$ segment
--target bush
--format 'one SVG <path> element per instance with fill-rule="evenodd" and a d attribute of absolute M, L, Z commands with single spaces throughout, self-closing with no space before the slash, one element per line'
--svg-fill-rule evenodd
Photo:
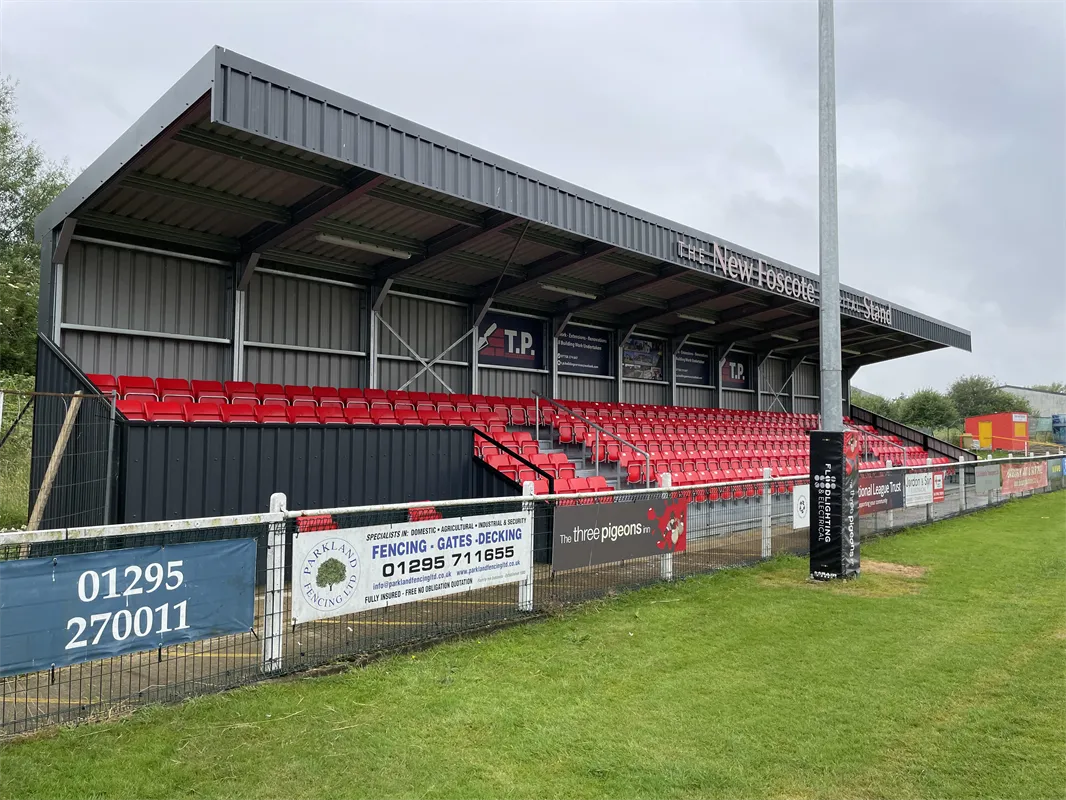
<path fill-rule="evenodd" d="M 29 393 L 34 389 L 34 377 L 30 375 L 0 372 L 0 391 L 4 392 L 3 412 L 0 416 L 0 438 L 7 437 L 0 446 L 0 528 L 22 527 L 27 522 L 33 422 L 33 407 L 28 408 L 14 430 L 10 430 L 29 399 Z"/>

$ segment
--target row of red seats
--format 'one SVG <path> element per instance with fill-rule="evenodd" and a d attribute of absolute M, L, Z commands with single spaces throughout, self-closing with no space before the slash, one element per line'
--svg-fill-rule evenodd
<path fill-rule="evenodd" d="M 492 434 L 506 432 L 506 424 L 491 412 L 480 414 L 473 412 L 466 416 L 458 415 L 446 418 L 421 412 L 389 412 L 363 407 L 255 405 L 242 403 L 226 403 L 216 400 L 206 399 L 198 402 L 148 401 L 132 400 L 118 400 L 116 408 L 126 419 L 157 422 L 218 423 L 277 423 L 387 425 L 432 425 L 477 428 Z"/>
<path fill-rule="evenodd" d="M 811 428 L 817 427 L 820 417 L 816 414 L 795 414 L 784 412 L 713 409 L 694 407 L 639 405 L 620 403 L 591 403 L 579 401 L 564 401 L 571 410 L 598 423 L 603 419 L 626 419 L 641 420 L 645 419 L 710 420 L 739 424 L 752 423 L 760 421 L 775 425 Z"/>
<path fill-rule="evenodd" d="M 531 424 L 529 416 L 534 407 L 534 400 L 494 396 L 450 394 L 322 386 L 290 385 L 241 381 L 215 381 L 135 376 L 114 376 L 103 374 L 89 374 L 88 378 L 105 394 L 117 393 L 120 399 L 150 401 L 196 402 L 210 400 L 239 404 L 323 407 L 362 407 L 390 412 L 425 411 L 439 414 L 494 411 L 510 424 L 520 425 Z"/>

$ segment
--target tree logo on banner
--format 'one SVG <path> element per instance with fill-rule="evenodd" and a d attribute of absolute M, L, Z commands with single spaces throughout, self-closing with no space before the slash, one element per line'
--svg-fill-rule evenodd
<path fill-rule="evenodd" d="M 300 570 L 300 590 L 305 601 L 315 609 L 336 614 L 355 596 L 358 587 L 359 571 L 359 558 L 351 543 L 341 538 L 331 538 L 323 541 L 308 553 Z"/>

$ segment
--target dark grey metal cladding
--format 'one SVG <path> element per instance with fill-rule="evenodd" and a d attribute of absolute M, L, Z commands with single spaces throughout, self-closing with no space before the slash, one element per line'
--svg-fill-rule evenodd
<path fill-rule="evenodd" d="M 63 272 L 61 347 L 87 373 L 135 374 L 156 377 L 182 376 L 193 379 L 224 380 L 230 378 L 232 314 L 231 270 L 217 264 L 74 240 L 70 246 Z"/>
<path fill-rule="evenodd" d="M 267 509 L 272 492 L 286 493 L 290 507 L 303 509 L 464 498 L 521 494 L 515 485 L 483 475 L 484 467 L 474 459 L 472 431 L 461 428 L 383 427 L 297 425 L 200 425 L 130 423 L 127 427 L 126 465 L 122 496 L 122 521 L 133 522 L 258 512 Z"/>
<path fill-rule="evenodd" d="M 113 513 L 105 515 L 108 439 L 111 434 L 109 406 L 70 359 L 43 335 L 38 335 L 36 387 L 38 392 L 68 395 L 81 391 L 88 396 L 81 404 L 41 522 L 41 529 L 105 524 L 114 519 Z M 35 503 L 70 402 L 70 397 L 42 395 L 35 398 L 29 507 Z M 118 482 L 117 468 L 111 471 L 112 490 L 110 494 L 114 511 Z M 115 434 L 117 441 L 121 438 L 121 427 L 116 425 Z M 118 441 L 112 456 L 118 456 Z"/>
<path fill-rule="evenodd" d="M 713 252 L 715 245 L 749 259 L 760 260 L 775 269 L 818 285 L 816 276 L 734 244 L 647 213 L 557 179 L 232 52 L 216 48 L 215 81 L 211 110 L 213 122 L 385 175 L 666 262 L 694 268 L 679 257 L 678 242 Z M 890 327 L 969 351 L 971 335 L 965 331 L 873 297 L 894 311 Z M 843 294 L 861 300 L 863 293 L 842 286 Z M 860 313 L 846 305 L 844 314 L 861 317 Z M 716 277 L 743 283 L 717 271 Z"/>

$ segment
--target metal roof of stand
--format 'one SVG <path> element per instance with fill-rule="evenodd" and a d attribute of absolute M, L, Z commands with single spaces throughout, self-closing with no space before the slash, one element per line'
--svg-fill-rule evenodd
<path fill-rule="evenodd" d="M 818 279 L 815 275 L 721 239 L 598 195 L 222 48 L 213 48 L 38 217 L 36 235 L 58 232 L 59 251 L 72 236 L 120 241 L 233 263 L 238 286 L 246 286 L 256 268 L 272 268 L 448 297 L 483 307 L 544 315 L 560 323 L 585 322 L 691 341 L 747 347 L 796 359 L 818 354 Z M 852 288 L 842 286 L 842 344 L 846 368 L 947 347 L 971 349 L 970 332 Z"/>

